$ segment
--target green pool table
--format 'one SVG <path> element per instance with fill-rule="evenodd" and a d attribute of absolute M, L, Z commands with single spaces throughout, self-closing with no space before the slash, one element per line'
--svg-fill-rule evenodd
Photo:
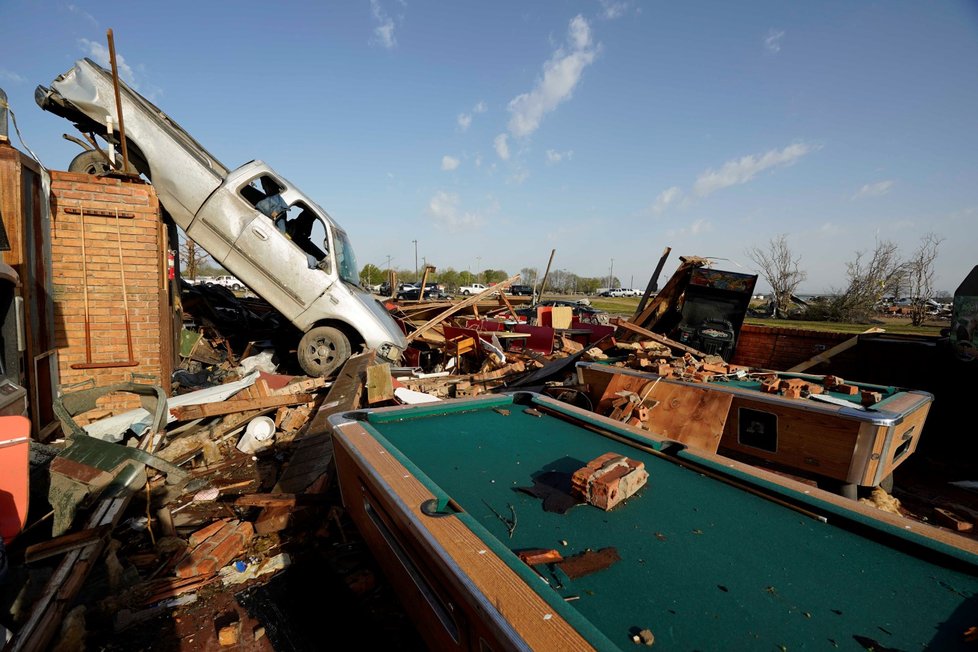
<path fill-rule="evenodd" d="M 791 380 L 821 387 L 826 376 L 759 370 L 754 370 L 744 379 L 716 377 L 708 382 L 695 382 L 672 377 L 662 377 L 650 372 L 581 361 L 577 366 L 579 381 L 590 388 L 599 413 L 602 402 L 619 390 L 629 390 L 644 394 L 644 388 L 657 384 L 650 397 L 669 388 L 678 391 L 684 388 L 708 392 L 716 398 L 725 397 L 729 404 L 717 416 L 719 423 L 710 437 L 695 443 L 712 445 L 712 451 L 741 456 L 747 461 L 758 460 L 797 474 L 827 481 L 824 485 L 852 498 L 857 496 L 857 487 L 876 487 L 889 480 L 895 470 L 916 451 L 934 396 L 923 391 L 855 382 L 847 382 L 857 393 L 852 395 L 828 390 L 801 399 L 761 391 L 762 379 Z M 669 419 L 671 394 L 649 413 L 647 428 L 654 433 L 671 438 L 677 428 Z M 860 403 L 862 391 L 877 393 L 881 400 L 867 408 Z"/>
<path fill-rule="evenodd" d="M 656 650 L 976 649 L 964 640 L 967 629 L 978 624 L 978 546 L 971 539 L 896 516 L 720 456 L 698 452 L 536 393 L 511 394 L 342 413 L 331 418 L 338 478 L 344 504 L 432 649 L 636 649 L 639 632 L 652 633 Z M 646 485 L 609 512 L 587 503 L 567 505 L 564 479 L 591 460 L 610 451 L 642 463 L 649 476 Z M 563 563 L 528 565 L 519 555 L 532 550 L 554 550 L 563 560 L 611 550 L 609 566 L 582 576 Z"/>

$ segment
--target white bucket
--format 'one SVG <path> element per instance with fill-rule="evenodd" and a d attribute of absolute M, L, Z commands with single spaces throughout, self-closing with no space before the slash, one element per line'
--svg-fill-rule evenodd
<path fill-rule="evenodd" d="M 250 454 L 255 452 L 271 444 L 275 433 L 276 427 L 274 421 L 270 418 L 266 416 L 258 416 L 251 420 L 248 424 L 244 432 L 237 445 L 238 450 Z"/>

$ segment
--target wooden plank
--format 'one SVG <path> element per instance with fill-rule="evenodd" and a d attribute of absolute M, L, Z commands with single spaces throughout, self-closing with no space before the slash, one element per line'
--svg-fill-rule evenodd
<path fill-rule="evenodd" d="M 646 289 L 630 321 L 635 322 L 644 310 L 649 299 L 653 292 L 657 292 L 658 279 L 665 262 L 671 252 L 671 247 L 666 246 L 662 255 L 650 279 Z"/>
<path fill-rule="evenodd" d="M 518 280 L 520 277 L 518 274 L 489 288 L 478 294 L 472 296 L 467 299 L 456 304 L 441 313 L 405 337 L 410 342 L 454 314 L 469 306 L 474 306 L 483 299 L 497 292 L 502 293 L 505 289 Z"/>
<path fill-rule="evenodd" d="M 292 405 L 313 402 L 316 397 L 311 394 L 285 394 L 245 399 L 230 400 L 218 402 L 183 406 L 169 409 L 176 420 L 191 420 L 217 416 L 221 416 L 253 410 L 262 410 L 280 407 L 286 405 Z"/>
<path fill-rule="evenodd" d="M 372 365 L 367 367 L 366 374 L 367 401 L 369 405 L 374 405 L 394 398 L 393 381 L 391 375 L 391 369 L 390 364 L 386 363 Z"/>
<path fill-rule="evenodd" d="M 106 523 L 97 527 L 70 533 L 36 544 L 27 547 L 24 558 L 26 563 L 32 563 L 55 555 L 69 552 L 87 546 L 92 543 L 107 536 L 111 530 L 111 526 Z"/>
<path fill-rule="evenodd" d="M 689 353 L 698 357 L 706 357 L 703 352 L 671 339 L 661 334 L 655 333 L 635 324 L 623 319 L 620 318 L 611 320 L 611 324 L 628 331 L 634 334 L 663 344 L 674 350 L 680 351 L 684 353 Z"/>
<path fill-rule="evenodd" d="M 323 494 L 248 494 L 237 497 L 234 501 L 234 505 L 240 507 L 290 507 L 325 504 L 329 502 L 329 497 Z"/>
<path fill-rule="evenodd" d="M 658 403 L 649 410 L 646 426 L 649 431 L 661 436 L 678 441 L 698 451 L 717 452 L 729 413 L 733 395 L 727 393 L 714 391 L 708 388 L 653 381 L 638 392 L 646 404 L 652 399 Z"/>
<path fill-rule="evenodd" d="M 838 345 L 820 353 L 799 364 L 794 366 L 787 370 L 789 372 L 803 372 L 815 366 L 820 363 L 828 361 L 836 355 L 852 348 L 858 344 L 859 334 Z M 886 332 L 881 328 L 873 327 L 860 334 L 868 334 Z"/>

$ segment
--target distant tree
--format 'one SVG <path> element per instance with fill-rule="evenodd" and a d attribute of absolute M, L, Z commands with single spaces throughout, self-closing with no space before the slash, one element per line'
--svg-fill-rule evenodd
<path fill-rule="evenodd" d="M 914 326 L 921 326 L 926 318 L 928 307 L 927 301 L 934 295 L 934 265 L 937 258 L 939 246 L 944 239 L 931 232 L 924 235 L 918 247 L 911 256 L 904 264 L 905 276 L 911 298 L 911 321 Z"/>
<path fill-rule="evenodd" d="M 475 282 L 476 278 L 471 272 L 466 270 L 459 272 L 458 277 L 458 286 L 464 286 L 471 285 Z"/>
<path fill-rule="evenodd" d="M 459 279 L 461 274 L 452 268 L 447 268 L 438 273 L 437 277 L 439 282 L 448 289 L 453 290 L 460 286 Z"/>
<path fill-rule="evenodd" d="M 758 266 L 760 274 L 767 282 L 772 289 L 775 304 L 774 317 L 786 317 L 794 294 L 799 286 L 807 277 L 807 273 L 799 268 L 800 256 L 796 256 L 791 250 L 787 242 L 787 238 L 784 233 L 771 239 L 766 249 L 755 246 L 747 250 L 748 257 Z"/>
<path fill-rule="evenodd" d="M 182 276 L 192 279 L 196 279 L 209 259 L 209 255 L 192 240 L 184 235 L 179 250 Z"/>
<path fill-rule="evenodd" d="M 537 268 L 529 267 L 525 267 L 520 270 L 521 284 L 536 286 L 539 279 L 538 276 L 538 272 Z"/>
<path fill-rule="evenodd" d="M 373 264 L 368 263 L 360 270 L 360 276 L 361 284 L 371 286 L 381 283 L 385 276 L 385 272 Z"/>
<path fill-rule="evenodd" d="M 602 280 L 595 278 L 580 278 L 578 284 L 578 291 L 587 294 L 593 294 L 600 285 Z"/>
<path fill-rule="evenodd" d="M 856 251 L 855 258 L 846 264 L 847 286 L 843 291 L 834 291 L 831 299 L 824 304 L 824 312 L 821 316 L 827 320 L 846 322 L 867 322 L 876 310 L 881 300 L 898 282 L 905 272 L 904 265 L 899 256 L 899 250 L 896 244 L 887 240 L 878 240 L 871 255 L 864 251 Z"/>
<path fill-rule="evenodd" d="M 503 270 L 486 269 L 482 274 L 483 282 L 488 285 L 506 280 L 508 277 L 507 273 Z"/>

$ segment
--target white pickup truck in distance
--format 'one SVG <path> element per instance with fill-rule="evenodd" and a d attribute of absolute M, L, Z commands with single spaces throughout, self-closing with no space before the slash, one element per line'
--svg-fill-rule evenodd
<path fill-rule="evenodd" d="M 129 163 L 152 183 L 165 213 L 214 259 L 277 310 L 303 333 L 297 347 L 298 363 L 309 376 L 326 376 L 337 370 L 360 347 L 374 349 L 378 357 L 397 365 L 408 345 L 403 332 L 383 305 L 360 286 L 357 263 L 347 234 L 331 216 L 303 192 L 258 159 L 231 170 L 217 160 L 165 113 L 120 81 L 119 85 Z M 121 149 L 113 75 L 89 59 L 82 59 L 70 70 L 56 78 L 48 89 L 39 85 L 34 93 L 38 106 L 71 121 L 83 134 L 96 133 Z M 106 116 L 110 116 L 112 128 L 106 127 Z"/>
<path fill-rule="evenodd" d="M 477 283 L 459 287 L 459 293 L 466 296 L 471 295 L 478 294 L 488 289 L 489 288 L 485 285 Z"/>

